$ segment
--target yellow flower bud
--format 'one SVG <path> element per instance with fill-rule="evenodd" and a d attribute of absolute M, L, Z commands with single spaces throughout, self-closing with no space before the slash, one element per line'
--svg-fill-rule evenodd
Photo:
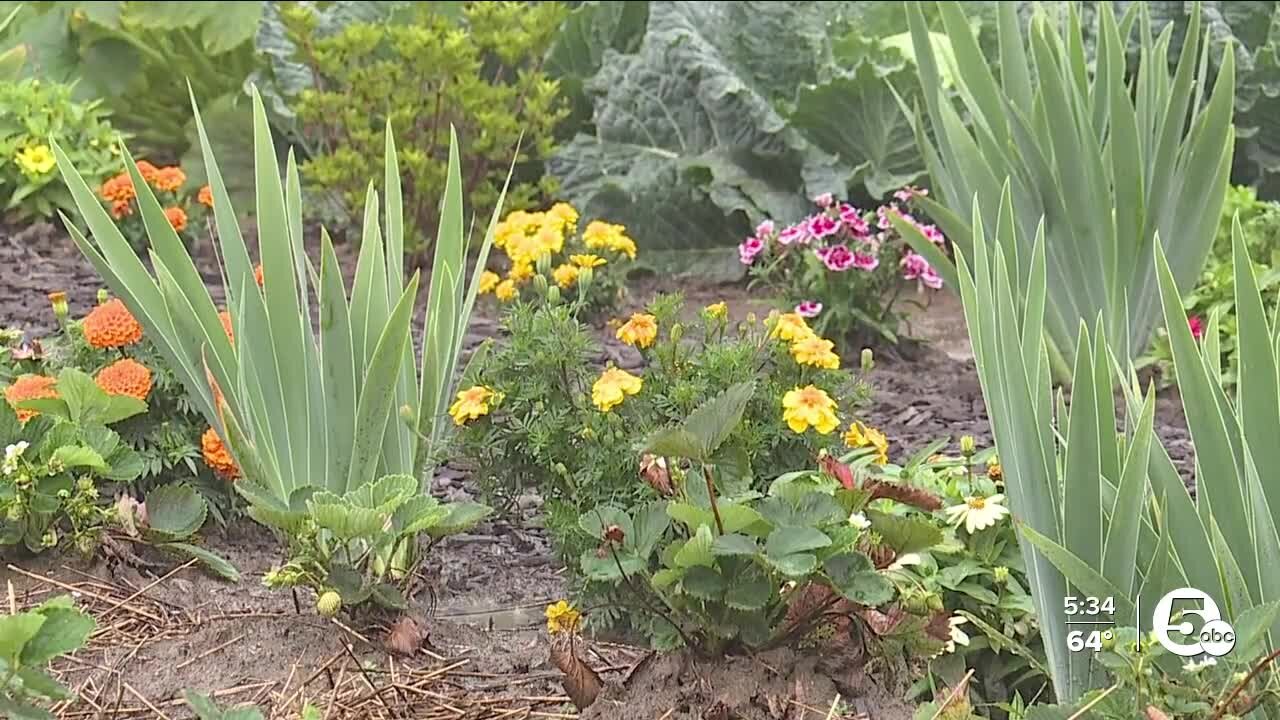
<path fill-rule="evenodd" d="M 975 452 L 976 448 L 975 439 L 970 435 L 963 435 L 960 440 L 960 446 L 962 454 L 967 457 L 972 456 Z"/>
<path fill-rule="evenodd" d="M 874 355 L 871 348 L 864 348 L 861 352 L 860 362 L 862 371 L 869 372 L 874 368 Z"/>

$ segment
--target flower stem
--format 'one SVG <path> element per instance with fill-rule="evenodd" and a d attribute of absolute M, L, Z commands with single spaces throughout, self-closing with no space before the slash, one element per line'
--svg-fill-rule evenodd
<path fill-rule="evenodd" d="M 710 504 L 719 534 L 724 536 L 725 532 L 723 521 L 719 512 L 711 469 L 709 464 L 703 463 L 703 473 L 708 493 Z"/>

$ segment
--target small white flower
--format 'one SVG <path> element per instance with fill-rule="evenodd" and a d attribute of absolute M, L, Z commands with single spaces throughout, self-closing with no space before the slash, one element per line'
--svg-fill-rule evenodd
<path fill-rule="evenodd" d="M 971 496 L 966 498 L 963 504 L 947 507 L 944 511 L 949 521 L 957 524 L 963 522 L 967 531 L 971 533 L 991 527 L 1008 515 L 1009 511 L 1003 504 L 1005 498 L 1003 494 L 996 494 L 988 497 Z"/>
<path fill-rule="evenodd" d="M 955 652 L 957 645 L 966 646 L 970 645 L 970 638 L 959 626 L 968 622 L 968 619 L 960 615 L 956 615 L 949 619 L 950 632 L 950 636 L 946 646 L 946 652 L 951 653 Z"/>
<path fill-rule="evenodd" d="M 5 449 L 5 461 L 15 461 L 19 456 L 20 458 L 29 446 L 28 441 L 20 441 L 17 443 L 8 445 Z"/>
<path fill-rule="evenodd" d="M 850 515 L 848 519 L 849 524 L 859 530 L 864 530 L 870 527 L 871 524 L 864 514 L 855 512 Z"/>
<path fill-rule="evenodd" d="M 895 559 L 893 563 L 888 568 L 888 570 L 901 570 L 908 566 L 920 565 L 922 562 L 922 557 L 916 553 L 907 553 Z"/>
<path fill-rule="evenodd" d="M 1181 667 L 1187 674 L 1196 674 L 1205 669 L 1211 667 L 1216 666 L 1217 662 L 1215 658 L 1210 656 L 1199 662 L 1195 662 L 1194 660 L 1190 660 Z"/>

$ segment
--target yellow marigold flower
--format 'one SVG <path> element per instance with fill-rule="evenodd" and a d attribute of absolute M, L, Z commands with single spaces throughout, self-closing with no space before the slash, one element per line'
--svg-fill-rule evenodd
<path fill-rule="evenodd" d="M 833 342 L 814 334 L 794 342 L 791 347 L 791 352 L 797 363 L 833 370 L 838 369 L 840 365 L 840 358 L 833 350 L 834 346 Z"/>
<path fill-rule="evenodd" d="M 642 379 L 623 370 L 615 367 L 610 367 L 604 371 L 599 379 L 592 386 L 592 402 L 601 412 L 607 412 L 623 402 L 625 396 L 638 394 L 642 388 Z"/>
<path fill-rule="evenodd" d="M 132 397 L 142 401 L 146 401 L 152 388 L 152 372 L 145 366 L 129 358 L 123 358 L 103 368 L 97 375 L 95 379 L 96 384 L 109 395 L 118 395 Z"/>
<path fill-rule="evenodd" d="M 555 225 L 545 225 L 539 229 L 535 237 L 537 244 L 538 254 L 555 254 L 562 251 L 564 243 L 564 237 L 563 230 L 559 227 L 559 223 L 557 220 Z"/>
<path fill-rule="evenodd" d="M 728 312 L 727 304 L 723 301 L 712 304 L 705 307 L 704 310 L 708 317 L 714 319 L 723 319 L 727 318 Z"/>
<path fill-rule="evenodd" d="M 567 203 L 561 202 L 552 206 L 547 215 L 553 216 L 561 222 L 565 230 L 572 231 L 576 226 L 579 219 L 579 214 L 573 206 Z"/>
<path fill-rule="evenodd" d="M 570 261 L 575 265 L 581 268 L 593 268 L 607 264 L 607 260 L 596 255 L 592 254 L 576 254 L 570 256 Z"/>
<path fill-rule="evenodd" d="M 56 164 L 56 159 L 47 145 L 41 144 L 27 147 L 17 153 L 15 157 L 15 162 L 27 175 L 44 175 L 53 170 Z"/>
<path fill-rule="evenodd" d="M 625 235 L 619 235 L 613 239 L 609 246 L 611 250 L 625 255 L 631 260 L 635 260 L 637 255 L 637 248 L 635 242 Z"/>
<path fill-rule="evenodd" d="M 875 459 L 876 464 L 885 465 L 888 461 L 888 442 L 886 436 L 878 429 L 864 425 L 858 422 L 853 422 L 843 437 L 847 446 L 854 448 L 860 448 L 870 446 L 875 448 L 877 452 Z"/>
<path fill-rule="evenodd" d="M 788 342 L 795 342 L 806 339 L 815 335 L 803 317 L 796 313 L 784 313 L 776 316 L 776 324 L 771 332 L 770 337 Z"/>
<path fill-rule="evenodd" d="M 581 613 L 566 601 L 562 600 L 546 607 L 545 614 L 547 621 L 548 632 L 552 634 L 575 631 L 580 623 Z"/>
<path fill-rule="evenodd" d="M 580 271 L 578 267 L 568 264 L 561 264 L 554 269 L 552 273 L 553 278 L 559 287 L 563 289 L 567 289 L 573 286 L 577 281 Z"/>
<path fill-rule="evenodd" d="M 482 272 L 479 280 L 478 291 L 479 294 L 486 294 L 492 292 L 497 286 L 500 281 L 500 277 L 497 273 L 487 270 Z"/>
<path fill-rule="evenodd" d="M 201 438 L 202 455 L 205 462 L 217 475 L 225 480 L 234 480 L 239 477 L 240 471 L 229 451 L 223 443 L 214 428 L 210 427 L 203 434 Z"/>
<path fill-rule="evenodd" d="M 210 186 L 206 184 L 200 188 L 197 194 L 197 202 L 210 208 L 213 208 L 213 198 Z"/>
<path fill-rule="evenodd" d="M 142 327 L 119 298 L 114 298 L 94 308 L 82 321 L 82 328 L 87 342 L 95 348 L 104 349 L 126 346 L 138 342 L 142 337 Z"/>
<path fill-rule="evenodd" d="M 186 176 L 179 166 L 167 166 L 156 171 L 154 178 L 148 180 L 157 190 L 175 192 L 181 188 L 186 182 Z"/>
<path fill-rule="evenodd" d="M 532 277 L 534 273 L 534 268 L 531 262 L 518 262 L 513 264 L 508 273 L 508 278 L 514 283 L 521 284 Z"/>
<path fill-rule="evenodd" d="M 490 411 L 490 402 L 496 398 L 496 394 L 492 389 L 485 386 L 474 386 L 457 393 L 456 400 L 449 409 L 449 413 L 454 420 L 455 424 L 460 426 L 471 420 L 487 415 Z"/>
<path fill-rule="evenodd" d="M 494 289 L 495 297 L 502 302 L 506 302 L 515 299 L 517 295 L 517 291 L 515 283 L 511 279 L 507 279 L 500 282 Z"/>
<path fill-rule="evenodd" d="M 58 397 L 56 386 L 57 378 L 40 375 L 32 375 L 28 374 L 18 378 L 4 390 L 5 399 L 12 407 L 23 401 L 35 399 L 54 398 Z M 29 419 L 39 414 L 38 411 L 14 408 L 18 420 L 24 423 Z"/>
<path fill-rule="evenodd" d="M 628 321 L 618 328 L 616 335 L 617 339 L 629 345 L 640 348 L 647 348 L 652 345 L 656 338 L 658 329 L 655 317 L 651 314 L 637 313 L 632 315 Z"/>
<path fill-rule="evenodd" d="M 182 208 L 174 206 L 164 210 L 165 217 L 176 232 L 182 232 L 185 228 L 187 224 L 187 214 Z"/>
<path fill-rule="evenodd" d="M 829 434 L 837 428 L 839 423 L 836 413 L 836 404 L 826 392 L 813 385 L 809 385 L 803 388 L 796 388 L 787 392 L 783 398 L 784 418 L 791 430 L 797 434 L 805 432 L 811 425 L 821 434 Z"/>

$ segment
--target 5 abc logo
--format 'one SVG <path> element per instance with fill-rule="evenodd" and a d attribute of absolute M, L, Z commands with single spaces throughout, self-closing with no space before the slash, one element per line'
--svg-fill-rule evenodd
<path fill-rule="evenodd" d="M 1158 602 L 1153 615 L 1153 631 L 1158 642 L 1171 653 L 1183 657 L 1192 657 L 1203 654 L 1213 657 L 1222 657 L 1233 650 L 1237 640 L 1234 628 L 1224 620 L 1216 603 L 1209 595 L 1195 588 L 1181 588 L 1169 592 Z M 1180 622 L 1172 622 L 1175 611 L 1174 602 L 1189 601 L 1198 606 L 1180 609 Z M 1199 617 L 1202 623 L 1197 632 L 1187 617 L 1193 615 Z M 1178 636 L 1170 635 L 1175 630 Z"/>

